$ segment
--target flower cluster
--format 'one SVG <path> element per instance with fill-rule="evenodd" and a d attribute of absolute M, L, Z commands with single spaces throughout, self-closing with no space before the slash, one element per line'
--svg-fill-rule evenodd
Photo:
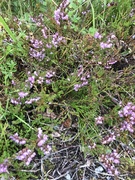
<path fill-rule="evenodd" d="M 102 140 L 102 144 L 109 144 L 109 143 L 114 141 L 114 139 L 115 141 L 117 137 L 121 135 L 120 134 L 115 132 L 116 131 L 112 132 L 105 136 Z"/>
<path fill-rule="evenodd" d="M 110 34 L 107 38 L 107 41 L 105 42 L 100 42 L 100 45 L 101 49 L 111 48 L 113 46 L 113 42 L 117 39 L 115 35 L 114 34 Z"/>
<path fill-rule="evenodd" d="M 135 104 L 134 106 L 132 102 L 130 102 L 124 107 L 123 108 L 123 109 L 118 112 L 119 116 L 122 118 L 124 118 L 124 120 L 121 124 L 120 130 L 122 131 L 126 130 L 132 133 L 135 131 L 134 127 L 135 123 Z"/>
<path fill-rule="evenodd" d="M 16 158 L 16 159 L 20 160 L 24 162 L 24 164 L 28 166 L 35 156 L 37 154 L 31 150 L 27 148 L 25 148 L 23 149 L 17 153 Z"/>
<path fill-rule="evenodd" d="M 7 173 L 8 171 L 7 167 L 8 169 L 8 160 L 5 160 L 4 162 L 0 164 L 0 174 L 3 173 Z"/>
<path fill-rule="evenodd" d="M 45 46 L 49 49 L 53 48 L 51 47 L 53 46 L 57 48 L 60 43 L 65 43 L 66 41 L 64 37 L 59 35 L 59 33 L 57 32 L 55 33 L 51 35 L 50 34 L 51 40 L 51 42 L 46 43 L 46 45 Z M 45 26 L 41 31 L 42 33 L 44 38 L 47 39 L 48 38 L 47 33 L 47 29 Z"/>
<path fill-rule="evenodd" d="M 61 43 L 63 43 L 61 42 L 65 43 L 65 38 L 59 35 L 58 31 L 57 33 L 53 34 L 52 37 L 52 44 L 56 47 Z"/>
<path fill-rule="evenodd" d="M 33 104 L 31 103 L 36 102 L 40 100 L 40 97 L 36 97 L 34 98 L 30 98 L 30 99 L 25 101 L 25 104 Z"/>
<path fill-rule="evenodd" d="M 115 141 L 113 140 L 117 140 L 115 139 L 120 136 L 120 132 L 119 129 L 114 126 L 113 129 L 113 131 L 108 133 L 107 135 L 102 138 L 102 144 L 110 144 L 108 143 Z M 98 125 L 102 125 L 104 123 L 104 119 L 106 119 L 102 116 L 99 116 L 95 118 L 95 124 Z"/>
<path fill-rule="evenodd" d="M 74 90 L 76 91 L 80 90 L 78 89 L 84 86 L 88 85 L 88 80 L 90 77 L 90 76 L 89 72 L 84 72 L 84 69 L 82 65 L 80 65 L 79 68 L 77 76 L 80 78 L 81 83 L 77 84 L 74 85 Z"/>
<path fill-rule="evenodd" d="M 37 80 L 38 85 L 39 84 L 42 84 L 44 82 L 44 78 L 40 76 L 39 76 Z"/>
<path fill-rule="evenodd" d="M 15 132 L 15 134 L 10 136 L 10 140 L 11 139 L 18 144 L 23 145 L 26 143 L 26 139 L 24 138 L 19 137 L 17 132 L 16 134 Z"/>
<path fill-rule="evenodd" d="M 114 34 L 110 34 L 106 37 L 107 41 L 105 42 L 103 42 L 103 38 L 105 38 L 98 32 L 97 31 L 94 35 L 94 36 L 95 39 L 99 39 L 100 44 L 99 44 L 101 49 L 103 50 L 106 49 L 114 47 L 113 46 L 113 44 L 117 44 L 118 42 L 116 41 L 118 41 L 116 36 Z M 115 64 L 118 60 L 119 59 L 115 56 L 116 57 L 109 57 L 109 60 L 108 58 L 105 66 L 106 69 L 110 69 L 114 63 Z M 102 62 L 97 63 L 100 64 L 102 64 Z"/>
<path fill-rule="evenodd" d="M 43 27 L 41 31 L 44 38 L 47 39 L 48 35 L 47 37 L 47 31 L 48 31 L 47 27 Z"/>
<path fill-rule="evenodd" d="M 42 34 L 44 38 L 43 38 L 43 42 L 42 40 L 35 39 L 34 37 L 29 35 L 28 37 L 27 35 L 27 41 L 28 39 L 31 46 L 29 50 L 29 53 L 31 57 L 37 59 L 35 60 L 42 61 L 46 56 L 45 49 L 44 47 L 50 48 L 53 47 L 49 44 L 46 43 L 48 42 L 44 42 L 44 40 L 47 40 L 48 38 L 48 34 L 49 32 L 47 28 L 44 24 L 44 16 L 45 15 L 41 14 L 35 18 L 31 17 L 32 22 L 36 24 L 35 25 L 41 28 L 41 34 Z M 50 35 L 49 38 L 50 40 Z"/>
<path fill-rule="evenodd" d="M 111 58 L 107 61 L 105 68 L 108 69 L 110 69 L 114 63 L 115 64 L 117 61 L 117 59 L 113 57 Z"/>
<path fill-rule="evenodd" d="M 101 42 L 100 45 L 101 49 L 111 48 L 112 47 L 112 43 L 105 42 L 107 43 Z"/>
<path fill-rule="evenodd" d="M 30 18 L 32 22 L 36 24 L 36 26 L 41 27 L 45 26 L 43 24 L 44 19 L 44 15 L 42 13 L 40 14 L 36 17 L 32 17 Z"/>
<path fill-rule="evenodd" d="M 40 61 L 44 59 L 45 55 L 45 50 L 43 49 L 40 51 L 35 50 L 34 48 L 30 48 L 29 55 L 30 53 L 30 56 Z"/>
<path fill-rule="evenodd" d="M 24 92 L 22 91 L 18 93 L 19 97 L 22 98 L 26 97 L 28 94 L 28 92 Z"/>
<path fill-rule="evenodd" d="M 114 151 L 109 154 L 102 154 L 100 158 L 100 160 L 103 164 L 108 173 L 112 175 L 118 175 L 119 173 L 119 172 L 115 166 L 119 164 L 120 164 L 120 156 L 117 152 L 116 150 L 112 150 Z"/>
<path fill-rule="evenodd" d="M 11 103 L 16 105 L 21 104 L 20 99 L 21 98 L 14 99 L 16 98 L 11 98 Z"/>
<path fill-rule="evenodd" d="M 30 35 L 25 38 L 30 42 L 29 54 L 31 57 L 39 61 L 42 61 L 45 57 L 48 58 L 47 54 L 48 52 L 47 50 L 45 53 L 45 46 L 48 49 L 52 49 L 50 48 L 55 47 L 57 48 L 60 43 L 65 43 L 66 41 L 64 37 L 62 36 L 57 32 L 53 34 L 50 34 L 50 30 L 44 25 L 44 18 L 43 14 L 41 14 L 36 18 L 31 17 L 32 22 L 36 24 L 36 26 L 40 27 L 41 29 L 41 33 L 43 37 L 43 39 L 41 40 L 37 39 L 33 36 Z M 55 19 L 58 24 L 60 23 L 60 20 L 68 20 L 68 16 L 66 15 L 65 15 L 64 11 L 67 6 L 70 3 L 67 1 L 63 1 L 60 5 L 60 7 L 56 10 L 54 14 L 55 14 Z M 50 54 L 50 51 L 49 52 Z"/>
<path fill-rule="evenodd" d="M 30 41 L 29 39 L 31 46 L 30 50 L 29 48 L 29 53 L 31 57 L 36 59 L 40 61 L 44 59 L 45 55 L 45 49 L 43 47 L 43 42 L 41 40 L 35 39 L 30 37 Z"/>
<path fill-rule="evenodd" d="M 37 136 L 36 145 L 37 148 L 41 148 L 39 149 L 46 155 L 50 153 L 51 149 L 52 149 L 50 145 L 46 144 L 47 140 L 48 140 L 48 136 L 44 134 L 43 133 L 41 128 L 38 128 L 38 132 Z M 23 163 L 27 166 L 28 166 L 36 155 L 36 154 L 33 150 L 29 149 L 26 147 L 24 148 L 17 153 L 15 155 L 15 159 L 22 161 L 23 161 Z M 18 133 L 14 133 L 16 134 L 10 136 L 9 138 L 11 139 L 18 144 L 23 145 L 26 143 L 26 139 L 22 138 L 18 136 Z M 0 164 L 0 174 L 3 173 L 7 173 L 8 171 L 7 169 L 9 165 L 9 162 L 6 158 L 4 162 Z"/>
<path fill-rule="evenodd" d="M 37 49 L 40 48 L 42 48 L 43 44 L 43 42 L 42 41 L 37 39 L 32 38 L 31 37 L 30 42 L 32 46 L 33 47 Z"/>
<path fill-rule="evenodd" d="M 33 104 L 31 103 L 36 102 L 41 99 L 39 98 L 41 97 L 33 97 L 35 98 L 30 98 L 30 99 L 25 101 L 24 103 L 27 104 Z M 14 99 L 13 97 L 11 100 L 11 103 L 16 105 L 21 104 L 22 104 L 22 101 L 21 103 L 20 98 Z"/>
<path fill-rule="evenodd" d="M 103 124 L 104 118 L 105 117 L 99 116 L 95 118 L 95 122 L 98 126 L 98 124 Z"/>
<path fill-rule="evenodd" d="M 33 74 L 32 75 L 30 71 L 28 71 L 27 75 L 28 73 L 28 77 L 26 81 L 25 80 L 26 85 L 24 86 L 32 88 L 36 80 L 36 76 L 38 76 L 38 74 L 35 70 Z"/>
<path fill-rule="evenodd" d="M 22 91 L 18 92 L 18 97 L 14 98 L 11 98 L 11 103 L 16 105 L 21 104 L 22 104 L 22 102 L 25 104 L 31 104 L 38 101 L 39 99 L 40 101 L 40 97 L 33 97 L 26 100 L 26 98 L 29 94 L 30 93 L 26 92 L 26 90 L 29 91 L 30 91 L 31 88 L 36 84 L 40 85 L 44 83 L 45 82 L 47 83 L 45 84 L 50 84 L 52 83 L 52 79 L 55 75 L 55 71 L 53 70 L 48 70 L 47 72 L 46 70 L 46 75 L 42 76 L 41 77 L 37 71 L 34 71 L 34 73 L 29 72 L 31 71 L 28 72 L 28 76 L 26 80 L 25 79 L 25 91 Z"/>
<path fill-rule="evenodd" d="M 28 73 L 28 77 L 26 81 L 25 80 L 26 85 L 24 86 L 32 88 L 33 87 L 35 83 L 40 84 L 42 84 L 44 81 L 44 77 L 38 75 L 40 74 L 36 71 L 33 72 L 35 73 L 31 74 L 30 70 Z"/>
<path fill-rule="evenodd" d="M 48 71 L 47 71 L 45 76 L 46 78 L 46 84 L 51 84 L 52 80 L 52 79 L 55 75 L 55 71 L 50 70 Z"/>
<path fill-rule="evenodd" d="M 31 89 L 35 83 L 40 84 L 42 84 L 44 82 L 44 78 L 46 83 L 46 84 L 50 84 L 52 81 L 52 79 L 55 75 L 55 71 L 49 70 L 45 73 L 47 74 L 43 77 L 38 75 L 38 72 L 34 71 L 34 74 L 30 74 L 32 73 L 28 72 L 28 77 L 26 81 L 25 80 L 26 84 L 26 87 L 29 87 L 29 85 Z"/>
<path fill-rule="evenodd" d="M 16 98 L 11 98 L 11 103 L 16 105 L 21 104 L 21 99 L 25 98 L 25 97 L 30 93 L 21 91 L 19 92 L 18 93 L 18 98 L 14 99 Z"/>
<path fill-rule="evenodd" d="M 98 32 L 97 31 L 94 35 L 95 40 L 96 39 L 100 39 L 101 40 L 102 39 L 102 35 Z"/>
<path fill-rule="evenodd" d="M 60 5 L 58 9 L 54 11 L 54 18 L 57 24 L 60 25 L 60 21 L 63 20 L 68 20 L 68 16 L 69 15 L 65 14 L 65 9 L 68 5 L 69 4 L 69 0 L 63 0 L 63 1 Z"/>
<path fill-rule="evenodd" d="M 43 133 L 41 128 L 38 128 L 38 136 L 37 134 L 38 138 L 37 141 L 37 145 L 40 149 L 45 155 L 50 153 L 51 149 L 52 148 L 48 145 L 46 145 L 46 141 L 48 140 L 48 136 L 44 134 Z"/>

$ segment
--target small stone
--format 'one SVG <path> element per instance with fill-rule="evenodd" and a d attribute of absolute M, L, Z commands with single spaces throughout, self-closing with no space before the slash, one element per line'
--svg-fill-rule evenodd
<path fill-rule="evenodd" d="M 100 166 L 95 169 L 95 173 L 98 173 L 96 174 L 103 172 L 104 170 L 102 166 Z"/>

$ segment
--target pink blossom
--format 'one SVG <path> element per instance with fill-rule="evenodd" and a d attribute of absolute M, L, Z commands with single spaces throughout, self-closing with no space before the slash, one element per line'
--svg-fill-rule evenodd
<path fill-rule="evenodd" d="M 95 117 L 96 123 L 97 124 L 103 124 L 104 118 L 105 117 L 99 116 L 96 118 Z"/>
<path fill-rule="evenodd" d="M 94 34 L 94 38 L 97 39 L 101 39 L 102 37 L 102 35 L 97 32 Z"/>
<path fill-rule="evenodd" d="M 21 97 L 19 98 L 23 98 L 27 96 L 29 94 L 26 92 L 20 92 L 17 94 Z"/>

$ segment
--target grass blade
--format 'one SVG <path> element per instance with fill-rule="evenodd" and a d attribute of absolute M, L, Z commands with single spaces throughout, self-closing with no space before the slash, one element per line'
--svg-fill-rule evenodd
<path fill-rule="evenodd" d="M 4 26 L 3 27 L 12 39 L 14 41 L 16 41 L 16 37 L 14 35 L 5 21 L 2 17 L 1 15 L 0 17 L 0 25 Z"/>

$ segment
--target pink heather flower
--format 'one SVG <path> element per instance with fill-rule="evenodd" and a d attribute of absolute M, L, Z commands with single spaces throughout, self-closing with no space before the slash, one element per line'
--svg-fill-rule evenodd
<path fill-rule="evenodd" d="M 86 81 L 86 77 L 84 76 L 83 76 L 79 79 L 82 81 Z"/>
<path fill-rule="evenodd" d="M 81 85 L 81 86 L 85 86 L 88 85 L 88 81 L 83 81 Z"/>
<path fill-rule="evenodd" d="M 8 168 L 7 170 L 8 166 L 8 160 L 5 160 L 4 162 L 0 164 L 0 174 L 4 173 L 8 173 Z"/>
<path fill-rule="evenodd" d="M 34 97 L 36 98 L 32 98 L 33 102 L 38 102 L 36 101 L 40 100 L 40 97 Z"/>
<path fill-rule="evenodd" d="M 50 44 L 46 44 L 46 47 L 50 49 L 52 48 L 52 45 Z"/>
<path fill-rule="evenodd" d="M 86 77 L 89 78 L 90 78 L 90 74 L 87 74 Z"/>
<path fill-rule="evenodd" d="M 55 75 L 55 72 L 51 70 L 47 71 L 45 76 L 46 78 L 45 82 L 46 80 L 46 84 L 51 84 L 52 81 L 51 77 L 52 79 Z"/>
<path fill-rule="evenodd" d="M 94 34 L 94 38 L 96 39 L 100 39 L 101 41 L 102 35 L 97 32 Z"/>
<path fill-rule="evenodd" d="M 74 86 L 74 90 L 77 91 L 78 91 L 81 86 L 82 88 L 81 84 L 75 84 Z"/>
<path fill-rule="evenodd" d="M 42 136 L 42 129 L 40 128 L 38 128 L 38 138 L 41 138 Z"/>
<path fill-rule="evenodd" d="M 43 60 L 45 56 L 44 49 L 43 49 L 40 51 L 33 49 L 35 48 L 30 48 L 30 51 L 29 52 L 30 56 L 40 61 Z"/>
<path fill-rule="evenodd" d="M 30 155 L 26 161 L 25 164 L 28 166 L 34 157 L 35 157 L 36 153 L 34 152 L 31 154 Z"/>
<path fill-rule="evenodd" d="M 47 145 L 46 145 L 42 147 L 40 147 L 40 150 L 45 154 L 43 155 L 48 155 L 52 149 L 51 146 Z"/>
<path fill-rule="evenodd" d="M 38 132 L 37 137 L 38 137 L 37 141 L 37 145 L 40 149 L 45 155 L 50 153 L 51 149 L 51 147 L 50 146 L 45 144 L 48 139 L 48 136 L 44 134 L 43 133 L 41 128 L 38 128 Z"/>
<path fill-rule="evenodd" d="M 34 157 L 35 157 L 36 153 L 29 149 L 25 148 L 23 149 L 17 153 L 16 158 L 16 159 L 20 160 L 24 162 L 24 164 L 28 166 Z"/>
<path fill-rule="evenodd" d="M 37 76 L 38 76 L 38 72 L 36 71 L 34 71 L 34 75 Z"/>
<path fill-rule="evenodd" d="M 12 85 L 16 85 L 15 81 L 13 80 L 11 81 Z"/>
<path fill-rule="evenodd" d="M 18 133 L 14 133 L 16 134 L 10 136 L 9 138 L 11 139 L 18 144 L 23 145 L 26 143 L 26 139 L 22 138 L 18 136 Z"/>
<path fill-rule="evenodd" d="M 107 43 L 101 42 L 100 45 L 101 49 L 111 48 L 112 47 L 112 43 Z"/>
<path fill-rule="evenodd" d="M 104 118 L 105 117 L 99 116 L 96 118 L 95 117 L 96 123 L 97 124 L 103 124 Z"/>
<path fill-rule="evenodd" d="M 21 104 L 21 103 L 19 99 L 15 100 L 16 99 L 11 99 L 11 103 L 16 105 Z"/>
<path fill-rule="evenodd" d="M 25 101 L 25 104 L 33 104 L 31 103 L 36 102 L 41 99 L 39 98 L 41 97 L 34 97 L 36 98 L 32 98 L 29 100 Z"/>
<path fill-rule="evenodd" d="M 80 12 L 84 15 L 88 12 L 86 11 L 85 11 Z"/>
<path fill-rule="evenodd" d="M 103 138 L 102 140 L 102 144 L 109 144 L 109 143 L 114 141 L 115 139 L 116 141 L 116 136 L 114 132 L 111 133 Z"/>
<path fill-rule="evenodd" d="M 104 49 L 106 48 L 106 44 L 102 42 L 101 41 L 100 46 L 103 50 Z"/>
<path fill-rule="evenodd" d="M 84 69 L 82 65 L 80 65 L 78 69 L 77 75 L 80 79 L 80 84 L 75 84 L 74 86 L 74 90 L 77 91 L 82 87 L 88 85 L 88 80 L 90 77 L 90 76 L 89 72 L 84 72 Z"/>
<path fill-rule="evenodd" d="M 135 105 L 132 105 L 134 104 L 130 102 L 124 107 L 123 108 L 123 109 L 118 112 L 118 113 L 121 118 L 125 118 L 125 119 L 121 124 L 120 130 L 124 131 L 125 130 L 129 131 L 129 132 L 133 133 L 135 129 L 134 130 L 135 120 Z"/>
<path fill-rule="evenodd" d="M 33 47 L 37 49 L 40 48 L 42 48 L 43 43 L 41 43 L 43 42 L 38 40 L 38 39 L 31 39 L 30 41 Z"/>
<path fill-rule="evenodd" d="M 35 76 L 30 76 L 32 77 L 28 77 L 28 82 L 31 82 L 29 83 L 34 84 L 35 80 Z"/>
<path fill-rule="evenodd" d="M 25 101 L 25 104 L 32 104 L 33 103 L 32 99 Z"/>
<path fill-rule="evenodd" d="M 45 139 L 41 139 L 38 143 L 37 145 L 40 147 L 41 146 L 46 142 L 47 138 Z"/>
<path fill-rule="evenodd" d="M 60 16 L 61 14 L 60 9 L 58 9 L 54 11 L 54 18 L 57 24 L 60 25 Z"/>
<path fill-rule="evenodd" d="M 68 5 L 70 2 L 69 0 L 63 0 L 61 4 L 60 3 L 60 8 L 64 8 L 65 9 Z"/>
<path fill-rule="evenodd" d="M 66 15 L 62 17 L 62 20 L 68 20 L 68 15 Z"/>
<path fill-rule="evenodd" d="M 127 124 L 127 127 L 126 127 L 129 132 L 133 133 L 134 132 L 134 128 L 133 128 L 132 124 Z"/>
<path fill-rule="evenodd" d="M 59 35 L 59 33 L 56 33 L 52 35 L 52 43 L 56 48 L 61 42 L 65 43 L 65 38 Z"/>
<path fill-rule="evenodd" d="M 42 84 L 44 80 L 44 78 L 43 77 L 39 77 L 37 81 L 38 84 Z"/>
<path fill-rule="evenodd" d="M 41 147 L 42 146 L 44 145 L 48 138 L 48 136 L 42 133 L 42 132 L 41 128 L 38 128 L 38 136 L 37 134 L 38 138 L 37 142 L 38 140 L 37 146 Z"/>
<path fill-rule="evenodd" d="M 121 109 L 118 113 L 119 117 L 123 117 L 123 113 Z"/>
<path fill-rule="evenodd" d="M 111 48 L 112 47 L 112 43 L 108 43 L 106 46 L 106 48 Z"/>
<path fill-rule="evenodd" d="M 74 90 L 76 91 L 80 90 L 78 89 L 84 86 L 88 85 L 88 80 L 90 77 L 89 71 L 84 72 L 84 69 L 82 65 L 80 65 L 78 69 L 77 75 L 80 79 L 80 83 L 79 84 L 75 84 L 74 86 Z"/>
<path fill-rule="evenodd" d="M 111 58 L 111 59 L 107 61 L 108 66 L 109 65 L 112 65 L 116 63 L 117 61 L 117 59 L 113 58 Z"/>
<path fill-rule="evenodd" d="M 43 35 L 44 38 L 47 39 L 47 27 L 44 27 L 41 31 Z"/>
<path fill-rule="evenodd" d="M 101 155 L 100 160 L 103 164 L 109 174 L 116 175 L 120 174 L 119 173 L 119 172 L 115 166 L 115 165 L 120 164 L 120 157 L 116 150 L 113 151 L 113 152 L 109 154 L 105 154 Z"/>
<path fill-rule="evenodd" d="M 19 92 L 18 94 L 20 98 L 23 98 L 27 96 L 29 94 L 26 92 Z"/>
<path fill-rule="evenodd" d="M 45 76 L 47 78 L 52 78 L 55 74 L 55 72 L 50 70 L 50 71 L 47 72 Z"/>
<path fill-rule="evenodd" d="M 66 0 L 62 1 L 62 2 L 57 10 L 54 11 L 54 18 L 57 24 L 60 25 L 60 21 L 63 20 L 68 20 L 68 15 L 64 13 L 66 12 L 64 12 L 66 7 L 68 6 L 69 2 L 69 0 L 64 1 Z"/>
<path fill-rule="evenodd" d="M 52 80 L 50 79 L 46 79 L 46 84 L 51 84 L 52 82 Z"/>

